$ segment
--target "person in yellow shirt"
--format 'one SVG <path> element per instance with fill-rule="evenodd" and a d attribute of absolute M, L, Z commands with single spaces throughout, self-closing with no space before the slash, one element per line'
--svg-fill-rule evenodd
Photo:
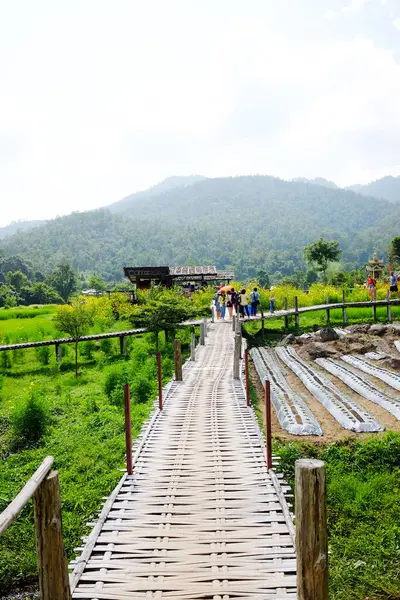
<path fill-rule="evenodd" d="M 244 316 L 250 317 L 248 303 L 248 296 L 245 289 L 244 290 L 243 288 L 239 294 L 239 311 L 241 316 L 246 317 Z"/>

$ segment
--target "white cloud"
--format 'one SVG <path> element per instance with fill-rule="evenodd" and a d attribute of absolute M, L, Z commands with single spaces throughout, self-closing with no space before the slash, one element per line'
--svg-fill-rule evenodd
<path fill-rule="evenodd" d="M 394 27 L 396 27 L 400 32 L 400 17 L 396 19 L 393 22 Z"/>
<path fill-rule="evenodd" d="M 344 7 L 343 6 L 342 12 L 347 15 L 354 15 L 358 13 L 364 6 L 369 0 L 351 0 L 350 4 Z"/>

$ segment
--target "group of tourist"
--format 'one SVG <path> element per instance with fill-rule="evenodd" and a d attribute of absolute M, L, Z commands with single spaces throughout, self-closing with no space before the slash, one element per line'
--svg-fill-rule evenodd
<path fill-rule="evenodd" d="M 216 314 L 218 320 L 224 320 L 227 314 L 229 319 L 235 314 L 243 318 L 247 318 L 256 317 L 260 303 L 260 294 L 257 288 L 254 288 L 250 294 L 247 294 L 246 289 L 241 289 L 237 293 L 233 287 L 224 287 L 217 292 L 214 299 L 214 302 Z M 273 298 L 270 302 L 270 309 L 272 313 L 274 310 Z"/>
<path fill-rule="evenodd" d="M 371 300 L 372 301 L 376 300 L 376 287 L 377 283 L 375 277 L 371 274 L 367 281 L 367 290 Z M 391 296 L 398 293 L 398 284 L 397 286 L 398 279 L 398 275 L 391 270 L 389 280 L 389 295 Z"/>

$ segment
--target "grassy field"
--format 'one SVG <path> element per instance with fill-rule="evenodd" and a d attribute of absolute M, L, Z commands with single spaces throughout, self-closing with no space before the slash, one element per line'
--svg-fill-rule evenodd
<path fill-rule="evenodd" d="M 122 384 L 126 381 L 131 381 L 133 433 L 135 438 L 151 411 L 157 388 L 153 335 L 148 334 L 129 340 L 129 357 L 120 358 L 118 340 L 104 340 L 98 345 L 81 345 L 81 375 L 76 379 L 73 370 L 73 351 L 68 346 L 61 365 L 57 367 L 53 351 L 48 357 L 48 364 L 33 350 L 10 353 L 11 366 L 2 369 L 3 375 L 0 380 L 0 458 L 2 462 L 0 473 L 0 511 L 4 509 L 48 454 L 55 456 L 55 468 L 59 470 L 61 482 L 64 534 L 67 554 L 70 559 L 75 555 L 74 548 L 80 544 L 80 537 L 88 531 L 86 523 L 94 518 L 100 507 L 102 498 L 109 494 L 121 476 L 120 470 L 124 465 L 124 433 Z M 34 544 L 32 507 L 31 502 L 16 522 L 0 539 L 0 595 L 18 585 L 25 585 L 36 579 L 36 556 Z M 172 343 L 161 342 L 164 383 L 171 379 L 173 368 L 173 352 Z M 189 332 L 181 329 L 178 334 L 183 343 L 183 355 L 187 356 Z M 41 432 L 39 439 L 35 438 L 38 427 Z"/>

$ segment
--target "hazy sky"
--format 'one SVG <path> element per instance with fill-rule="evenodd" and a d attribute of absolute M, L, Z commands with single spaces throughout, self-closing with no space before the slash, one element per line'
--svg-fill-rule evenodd
<path fill-rule="evenodd" d="M 0 226 L 16 219 L 43 218 L 102 206 L 172 175 L 197 174 L 216 176 L 262 173 L 286 178 L 323 176 L 343 185 L 372 180 L 387 174 L 400 175 L 400 0 L 0 0 Z"/>

